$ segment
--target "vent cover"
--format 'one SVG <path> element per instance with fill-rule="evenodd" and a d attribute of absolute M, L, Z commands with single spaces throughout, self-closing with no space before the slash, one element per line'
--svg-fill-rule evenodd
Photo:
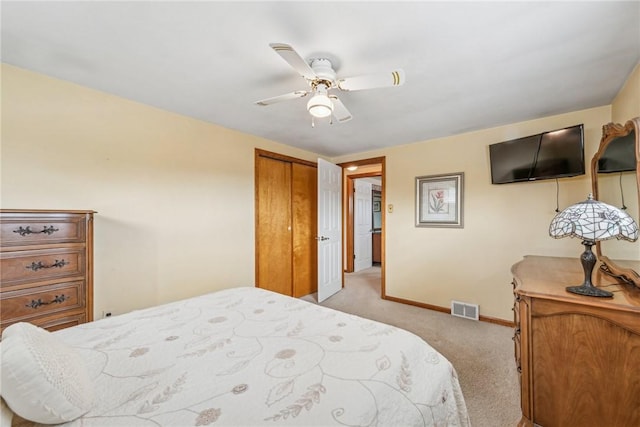
<path fill-rule="evenodd" d="M 479 306 L 476 304 L 470 304 L 457 301 L 452 301 L 451 306 L 451 314 L 454 316 L 461 317 L 474 320 L 479 320 Z"/>

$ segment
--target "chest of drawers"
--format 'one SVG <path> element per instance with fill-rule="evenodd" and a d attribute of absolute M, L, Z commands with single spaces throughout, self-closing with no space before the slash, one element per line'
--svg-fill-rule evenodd
<path fill-rule="evenodd" d="M 0 210 L 0 331 L 15 322 L 29 322 L 52 331 L 80 324 L 93 320 L 93 211 L 27 210 Z"/>
<path fill-rule="evenodd" d="M 640 425 L 640 375 L 637 370 L 640 365 L 640 288 L 619 281 L 596 269 L 593 274 L 593 283 L 614 293 L 613 298 L 597 298 L 568 293 L 564 288 L 581 284 L 585 277 L 579 259 L 554 257 L 529 256 L 513 266 L 515 303 L 515 358 L 520 377 L 522 418 L 518 426 L 569 427 L 636 427 Z"/>

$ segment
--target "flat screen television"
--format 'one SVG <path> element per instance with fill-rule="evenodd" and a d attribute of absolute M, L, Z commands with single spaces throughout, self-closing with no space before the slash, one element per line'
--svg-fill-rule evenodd
<path fill-rule="evenodd" d="M 581 175 L 585 174 L 583 124 L 565 128 L 489 145 L 492 184 L 498 184 L 549 179 Z"/>
<path fill-rule="evenodd" d="M 607 146 L 604 152 L 598 160 L 598 173 L 609 173 L 635 171 L 636 167 L 635 148 L 635 132 L 632 132 L 623 137 L 619 137 L 611 141 Z"/>

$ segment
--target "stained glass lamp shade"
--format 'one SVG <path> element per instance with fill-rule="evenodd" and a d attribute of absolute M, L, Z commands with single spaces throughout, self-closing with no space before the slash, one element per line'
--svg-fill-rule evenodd
<path fill-rule="evenodd" d="M 591 277 L 593 268 L 596 262 L 596 257 L 591 250 L 596 241 L 612 239 L 627 240 L 633 242 L 637 240 L 639 235 L 638 226 L 634 219 L 621 209 L 595 200 L 590 193 L 587 200 L 570 206 L 555 216 L 550 225 L 549 233 L 551 237 L 560 238 L 568 236 L 581 238 L 585 249 L 581 256 L 581 261 L 585 275 L 585 279 L 583 285 L 567 287 L 567 291 L 583 295 L 601 297 L 613 297 L 612 293 L 596 287 L 592 284 Z"/>

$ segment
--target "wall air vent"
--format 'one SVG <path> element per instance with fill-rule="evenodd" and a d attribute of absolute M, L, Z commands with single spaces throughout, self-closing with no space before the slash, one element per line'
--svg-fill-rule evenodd
<path fill-rule="evenodd" d="M 451 306 L 451 314 L 454 316 L 461 317 L 474 320 L 479 320 L 479 306 L 476 304 L 470 304 L 462 302 L 456 301 L 452 301 Z"/>

